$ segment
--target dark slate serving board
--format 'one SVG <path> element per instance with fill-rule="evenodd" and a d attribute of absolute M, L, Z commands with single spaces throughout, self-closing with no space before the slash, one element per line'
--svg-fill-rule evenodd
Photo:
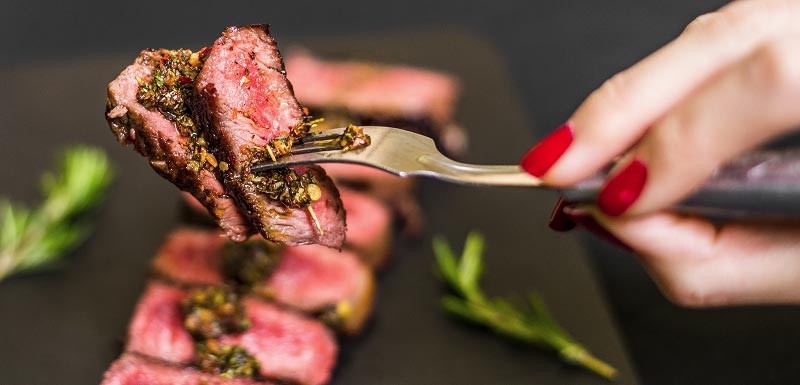
<path fill-rule="evenodd" d="M 3 384 L 96 384 L 107 366 L 120 353 L 129 317 L 145 282 L 148 262 L 165 234 L 178 223 L 178 199 L 174 187 L 154 174 L 142 158 L 129 149 L 118 147 L 102 118 L 106 83 L 136 56 L 135 52 L 120 54 L 0 68 L 0 82 L 5 90 L 0 97 L 0 162 L 1 193 L 28 202 L 37 201 L 37 176 L 52 164 L 52 153 L 70 143 L 92 143 L 107 149 L 117 168 L 117 180 L 106 205 L 97 217 L 97 232 L 63 264 L 45 271 L 19 276 L 0 282 L 0 370 Z M 508 342 L 484 331 L 455 321 L 440 310 L 438 300 L 444 290 L 434 275 L 430 240 L 433 234 L 442 234 L 459 247 L 469 229 L 481 230 L 488 240 L 485 285 L 490 294 L 523 294 L 532 288 L 540 291 L 561 323 L 591 350 L 620 369 L 619 384 L 636 384 L 637 380 L 597 282 L 575 237 L 549 232 L 544 225 L 555 196 L 550 192 L 515 189 L 469 188 L 423 180 L 420 199 L 427 213 L 427 228 L 422 238 L 398 240 L 391 265 L 379 276 L 378 301 L 373 321 L 361 337 L 342 340 L 342 352 L 333 384 L 600 384 L 606 381 L 561 363 L 552 353 Z M 327 41 L 300 42 L 320 52 L 337 56 L 407 63 L 440 69 L 457 75 L 463 83 L 463 96 L 457 118 L 469 131 L 471 144 L 466 161 L 497 164 L 514 163 L 532 142 L 531 129 L 501 60 L 491 46 L 473 36 L 456 31 L 432 30 Z"/>

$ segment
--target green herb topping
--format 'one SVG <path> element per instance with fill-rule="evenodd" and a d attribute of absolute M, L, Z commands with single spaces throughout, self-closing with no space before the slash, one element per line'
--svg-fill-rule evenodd
<path fill-rule="evenodd" d="M 113 171 L 109 160 L 104 152 L 96 147 L 76 146 L 65 151 L 59 160 L 59 169 L 57 173 L 47 173 L 43 175 L 42 182 L 43 201 L 39 206 L 32 209 L 9 201 L 0 196 L 0 280 L 11 274 L 35 269 L 56 261 L 83 242 L 91 232 L 92 225 L 89 213 L 102 202 L 113 178 Z"/>
<path fill-rule="evenodd" d="M 208 47 L 196 52 L 184 49 L 174 50 L 162 49 L 155 52 L 159 55 L 152 64 L 154 68 L 152 78 L 148 81 L 138 78 L 139 86 L 137 97 L 138 101 L 147 109 L 159 112 L 174 124 L 179 134 L 190 139 L 187 150 L 191 155 L 191 159 L 187 164 L 186 169 L 197 174 L 201 169 L 213 170 L 218 167 L 227 170 L 226 162 L 218 162 L 214 155 L 209 152 L 207 143 L 191 116 L 191 109 L 194 83 L 203 65 L 208 53 Z"/>
<path fill-rule="evenodd" d="M 276 245 L 262 239 L 251 239 L 244 242 L 226 242 L 222 250 L 222 273 L 228 283 L 241 291 L 248 291 L 262 282 L 277 266 L 280 260 L 279 249 Z"/>
<path fill-rule="evenodd" d="M 371 138 L 363 132 L 363 128 L 350 124 L 349 124 L 341 135 L 336 140 L 343 151 L 349 151 L 365 147 L 371 145 Z"/>
<path fill-rule="evenodd" d="M 186 49 L 172 50 L 161 49 L 156 52 L 159 58 L 153 63 L 154 67 L 151 81 L 139 80 L 139 89 L 137 95 L 138 101 L 148 109 L 158 111 L 175 124 L 181 135 L 188 136 L 192 133 L 197 131 L 197 127 L 191 117 L 190 108 L 194 82 L 202 67 L 207 51 L 202 50 L 196 53 Z"/>
<path fill-rule="evenodd" d="M 253 174 L 248 175 L 250 181 L 255 187 L 260 192 L 267 195 L 270 199 L 278 201 L 288 207 L 295 207 L 299 208 L 306 207 L 315 201 L 321 198 L 322 192 L 315 177 L 310 173 L 299 175 L 294 171 L 288 168 L 283 168 L 269 171 L 259 175 Z"/>
<path fill-rule="evenodd" d="M 182 308 L 184 316 L 184 325 L 187 331 L 196 338 L 203 339 L 216 338 L 224 334 L 240 332 L 246 330 L 250 327 L 250 321 L 246 316 L 244 308 L 237 296 L 233 291 L 225 287 L 206 287 L 193 290 L 182 304 Z"/>
<path fill-rule="evenodd" d="M 244 377 L 253 377 L 259 370 L 259 365 L 254 356 L 250 354 L 244 349 L 236 345 L 229 345 L 223 344 L 216 340 L 212 339 L 196 343 L 195 348 L 195 364 L 201 371 L 218 375 L 224 378 L 231 378 L 235 376 Z"/>
<path fill-rule="evenodd" d="M 550 314 L 542 299 L 535 293 L 530 294 L 528 300 L 528 308 L 521 307 L 506 299 L 500 298 L 489 298 L 483 292 L 479 283 L 483 268 L 482 256 L 484 245 L 483 237 L 476 233 L 470 233 L 467 238 L 461 257 L 457 258 L 447 243 L 440 237 L 435 238 L 433 244 L 438 266 L 438 271 L 442 278 L 454 291 L 456 295 L 446 295 L 442 300 L 442 306 L 449 312 L 464 319 L 487 327 L 497 333 L 517 340 L 553 349 L 568 363 L 581 366 L 608 379 L 614 378 L 617 372 L 615 368 L 595 357 L 585 348 L 573 340 L 565 330 L 561 328 Z"/>

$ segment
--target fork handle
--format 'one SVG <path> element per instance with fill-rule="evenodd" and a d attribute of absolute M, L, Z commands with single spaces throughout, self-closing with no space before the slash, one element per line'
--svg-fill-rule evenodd
<path fill-rule="evenodd" d="M 673 206 L 673 210 L 686 214 L 723 218 L 786 217 L 800 217 L 800 149 L 753 152 L 722 167 L 687 198 Z M 575 203 L 594 203 L 606 177 L 607 172 L 601 172 L 571 187 L 560 191 L 566 200 Z"/>

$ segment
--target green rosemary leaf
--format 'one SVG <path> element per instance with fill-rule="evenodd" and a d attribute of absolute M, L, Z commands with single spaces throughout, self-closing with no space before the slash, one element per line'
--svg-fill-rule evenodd
<path fill-rule="evenodd" d="M 435 237 L 433 240 L 433 246 L 440 273 L 445 280 L 452 285 L 458 285 L 458 269 L 454 253 L 450 247 L 442 237 Z"/>
<path fill-rule="evenodd" d="M 555 351 L 566 362 L 586 368 L 608 379 L 613 379 L 616 375 L 616 369 L 595 357 L 582 346 L 573 340 L 565 330 L 561 328 L 550 314 L 542 298 L 536 292 L 528 295 L 528 308 L 522 307 L 509 300 L 502 298 L 488 298 L 483 292 L 480 286 L 480 278 L 483 271 L 483 261 L 484 239 L 480 234 L 473 232 L 468 235 L 462 254 L 459 259 L 442 237 L 434 237 L 433 247 L 440 275 L 457 295 L 446 295 L 441 299 L 442 306 L 446 311 L 459 317 L 485 327 L 499 334 L 534 345 L 546 347 Z"/>
<path fill-rule="evenodd" d="M 482 259 L 484 240 L 480 234 L 472 232 L 467 237 L 461 261 L 458 265 L 459 277 L 459 281 L 462 287 L 467 291 L 465 295 L 472 297 L 481 296 L 478 287 L 478 281 L 482 272 Z"/>
<path fill-rule="evenodd" d="M 0 217 L 0 279 L 12 274 L 37 268 L 55 261 L 77 246 L 89 235 L 91 227 L 87 215 L 104 197 L 113 177 L 112 167 L 104 152 L 96 148 L 84 146 L 76 146 L 64 152 L 60 158 L 58 171 L 43 174 L 41 183 L 44 200 L 37 208 L 29 209 L 21 205 L 15 205 L 7 200 L 0 200 L 0 209 L 3 213 Z"/>

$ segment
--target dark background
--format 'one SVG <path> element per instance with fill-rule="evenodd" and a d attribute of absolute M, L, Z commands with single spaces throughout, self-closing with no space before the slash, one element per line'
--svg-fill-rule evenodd
<path fill-rule="evenodd" d="M 407 0 L 392 2 L 301 2 L 231 1 L 174 3 L 165 1 L 118 2 L 101 1 L 76 2 L 4 1 L 0 15 L 0 34 L 4 37 L 0 54 L 0 68 L 100 54 L 135 52 L 144 47 L 195 47 L 215 38 L 223 26 L 269 21 L 277 39 L 299 40 L 321 37 L 342 37 L 426 29 L 461 29 L 483 38 L 503 55 L 519 98 L 531 117 L 529 129 L 539 138 L 562 122 L 590 91 L 616 72 L 628 66 L 678 35 L 695 16 L 719 8 L 723 1 L 497 1 L 484 2 Z M 585 240 L 643 384 L 681 384 L 796 383 L 799 377 L 800 309 L 792 307 L 703 310 L 680 309 L 666 302 L 631 256 L 587 236 Z M 11 129 L 0 124 L 0 141 L 7 137 Z"/>

